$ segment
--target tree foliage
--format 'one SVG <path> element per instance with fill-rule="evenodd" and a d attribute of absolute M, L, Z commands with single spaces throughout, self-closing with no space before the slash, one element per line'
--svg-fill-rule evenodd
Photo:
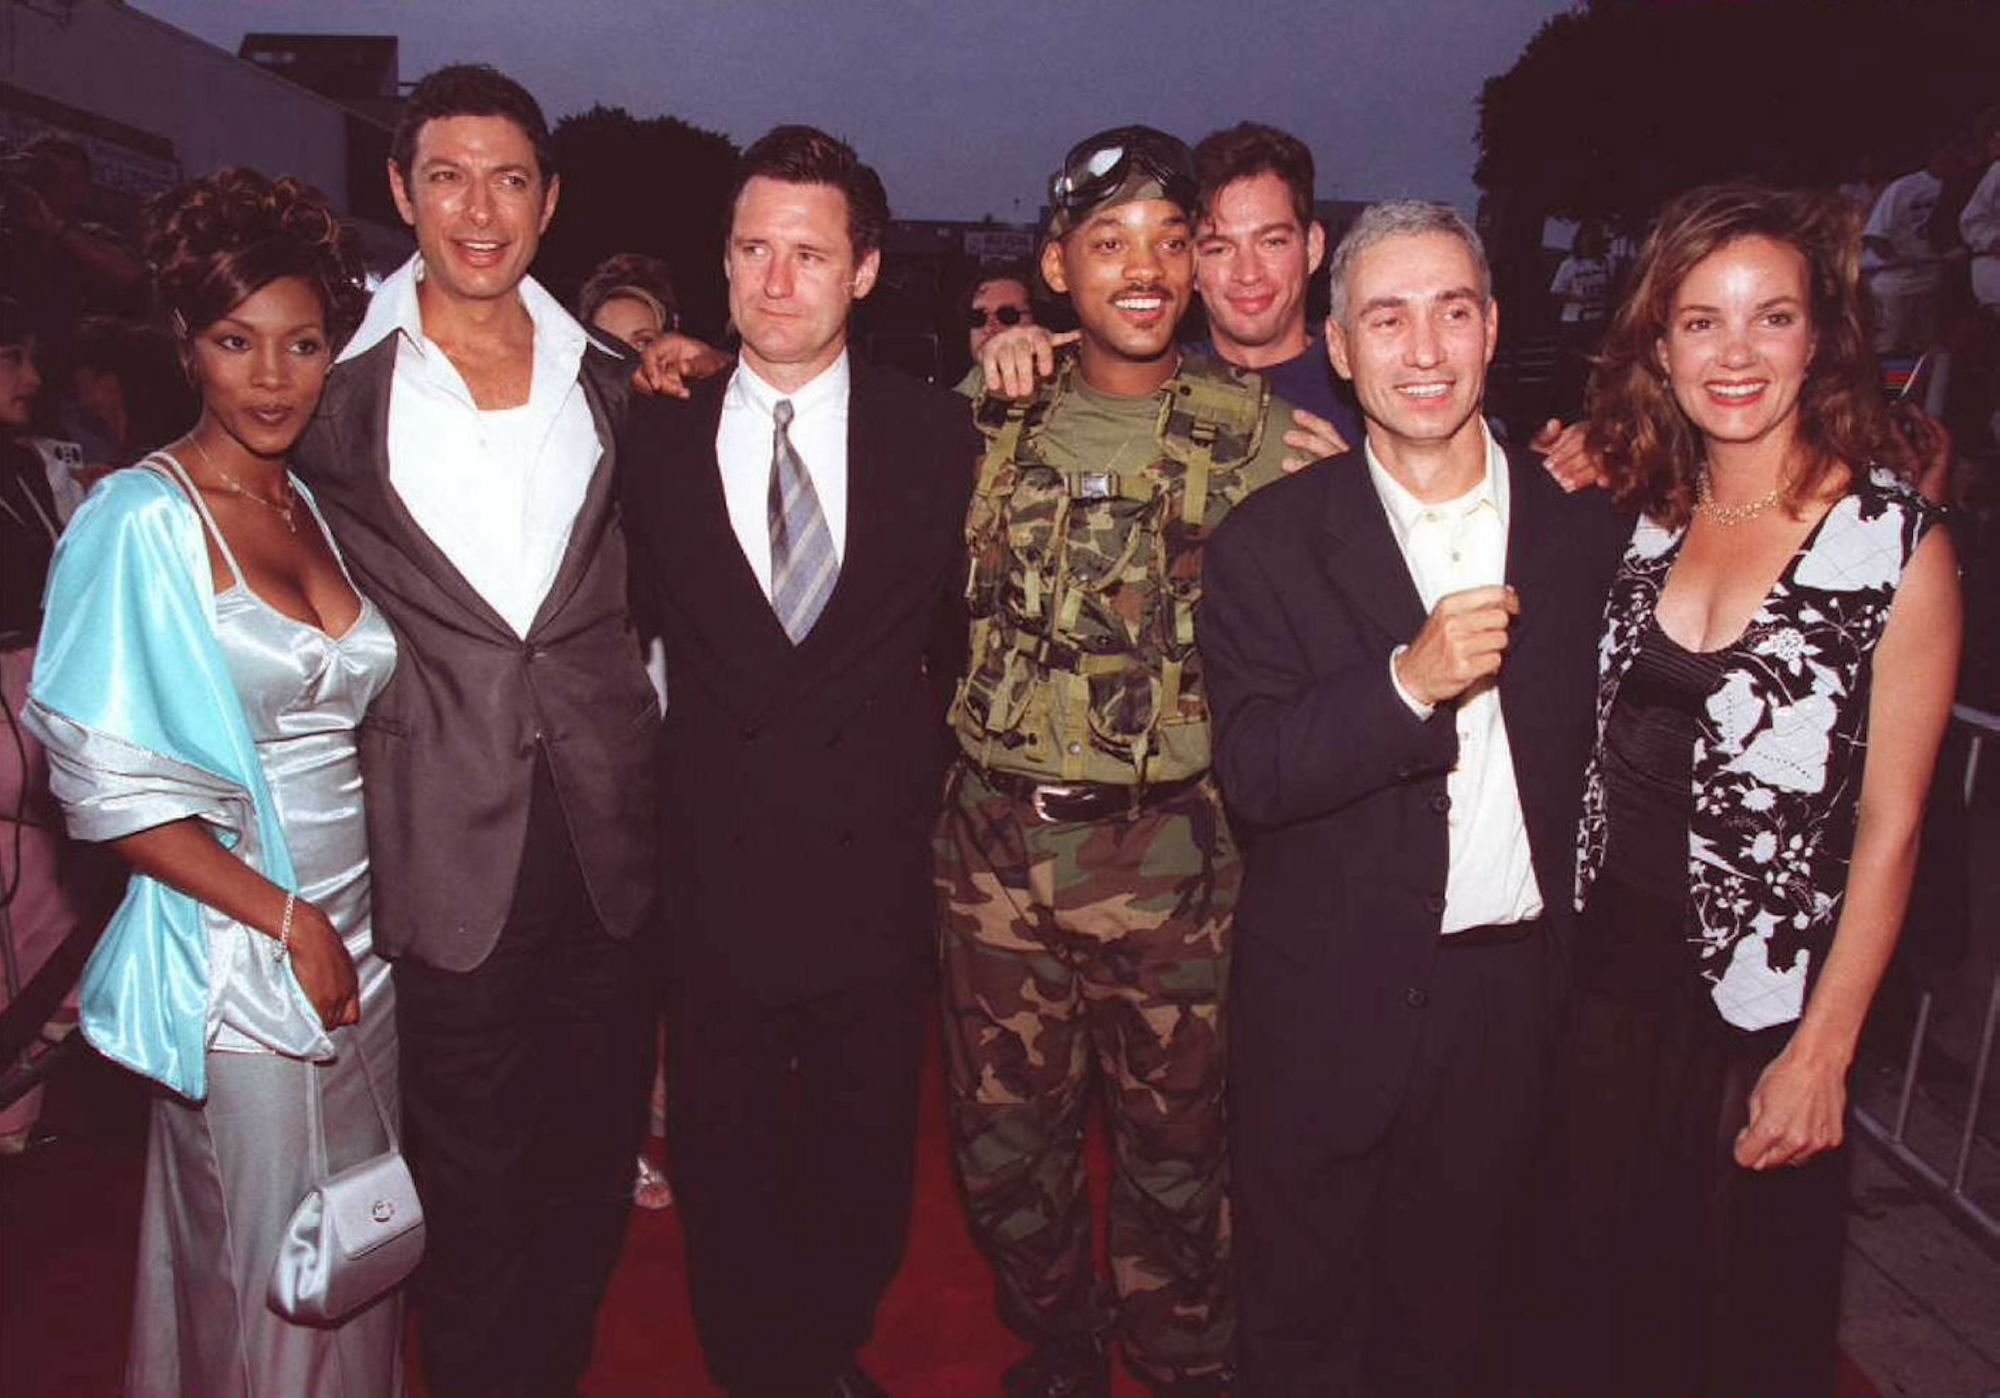
<path fill-rule="evenodd" d="M 599 106 L 561 120 L 552 132 L 562 187 L 559 207 L 536 264 L 536 275 L 566 302 L 599 261 L 616 252 L 639 252 L 661 257 L 672 270 L 685 326 L 697 335 L 717 336 L 726 318 L 726 295 L 721 271 L 722 239 L 728 195 L 739 151 L 730 139 L 673 117 L 636 118 L 624 109 Z"/>
<path fill-rule="evenodd" d="M 1987 0 L 1594 0 L 1545 23 L 1510 71 L 1487 82 L 1480 103 L 1478 184 L 1514 203 L 1558 215 L 1642 219 L 1673 193 L 1704 183 L 1741 176 L 1794 185 L 1834 185 L 1866 171 L 1893 176 L 1920 167 L 1935 136 L 2000 99 L 2000 7 Z"/>

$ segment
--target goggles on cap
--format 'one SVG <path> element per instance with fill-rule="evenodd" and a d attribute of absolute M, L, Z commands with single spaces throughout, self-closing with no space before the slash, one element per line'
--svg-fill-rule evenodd
<path fill-rule="evenodd" d="M 1145 126 L 1122 126 L 1092 136 L 1072 147 L 1050 185 L 1051 205 L 1061 223 L 1072 225 L 1116 194 L 1137 173 L 1158 182 L 1166 197 L 1192 216 L 1198 195 L 1191 152 L 1183 142 L 1161 131 Z"/>

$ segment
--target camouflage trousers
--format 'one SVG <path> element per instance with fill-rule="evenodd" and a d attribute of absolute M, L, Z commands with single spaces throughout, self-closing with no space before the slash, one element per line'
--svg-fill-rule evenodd
<path fill-rule="evenodd" d="M 1003 1319 L 1034 1343 L 1087 1331 L 1118 1336 L 1133 1367 L 1154 1382 L 1219 1376 L 1228 1368 L 1233 1336 L 1223 1094 L 1229 930 L 1242 872 L 1215 793 L 1208 782 L 1135 817 L 1049 825 L 966 769 L 955 775 L 936 843 L 953 1141 L 975 1237 L 995 1267 Z M 1099 1276 L 1083 1153 L 1087 1110 L 1094 1094 L 1104 1101 L 1115 1165 L 1109 1200 L 1110 1288 Z"/>

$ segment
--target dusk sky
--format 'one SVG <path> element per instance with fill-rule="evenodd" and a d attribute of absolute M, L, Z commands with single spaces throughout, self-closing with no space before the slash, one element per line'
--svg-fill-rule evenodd
<path fill-rule="evenodd" d="M 233 52 L 246 31 L 398 34 L 404 79 L 460 59 L 492 62 L 525 82 L 553 120 L 601 102 L 642 116 L 673 115 L 746 143 L 777 122 L 809 122 L 848 138 L 882 173 L 899 217 L 1031 219 L 1041 202 L 1046 179 L 1069 145 L 1103 126 L 1142 120 L 1191 139 L 1241 119 L 1265 120 L 1299 134 L 1316 152 L 1321 198 L 1435 197 L 1472 207 L 1476 102 L 1482 81 L 1508 68 L 1537 27 L 1569 5 L 1552 0 L 1018 0 L 981 4 L 966 0 L 131 0 L 134 6 Z"/>

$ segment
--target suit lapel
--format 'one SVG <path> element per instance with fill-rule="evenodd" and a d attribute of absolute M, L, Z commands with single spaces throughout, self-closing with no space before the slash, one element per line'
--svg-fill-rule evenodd
<path fill-rule="evenodd" d="M 671 573 L 671 592 L 710 640 L 712 650 L 765 681 L 794 651 L 736 537 L 723 490 L 716 441 L 727 382 L 726 377 L 711 391 L 698 394 L 686 413 L 686 431 L 673 442 L 667 477 L 657 495 L 661 507 L 653 526 L 666 545 L 657 564 Z"/>
<path fill-rule="evenodd" d="M 1385 509 L 1371 481 L 1364 455 L 1359 449 L 1315 469 L 1323 473 L 1326 481 L 1324 530 L 1327 546 L 1321 557 L 1321 566 L 1340 593 L 1361 608 L 1377 626 L 1401 644 L 1412 640 L 1423 626 L 1427 614 L 1393 534 Z"/>
<path fill-rule="evenodd" d="M 837 581 L 823 613 L 797 650 L 808 660 L 837 647 L 866 617 L 878 580 L 890 566 L 898 463 L 892 434 L 874 407 L 873 375 L 860 363 L 851 363 L 847 437 L 847 501 L 845 543 Z"/>
<path fill-rule="evenodd" d="M 335 425 L 336 448 L 320 466 L 320 475 L 346 496 L 354 513 L 366 519 L 412 561 L 446 594 L 489 629 L 513 641 L 513 630 L 477 591 L 412 516 L 393 485 L 389 468 L 388 422 L 398 337 L 391 334 L 375 347 L 354 360 L 336 380 L 322 409 Z"/>
<path fill-rule="evenodd" d="M 1518 661 L 1523 646 L 1538 639 L 1555 598 L 1554 589 L 1561 585 L 1563 541 L 1554 536 L 1554 487 L 1534 464 L 1509 452 L 1507 459 L 1510 492 L 1507 552 L 1505 576 L 1520 600 L 1522 610 L 1510 627 L 1510 657 Z M 1518 678 L 1531 667 L 1514 662 L 1503 669 L 1503 694 L 1509 691 L 1505 678 Z"/>
<path fill-rule="evenodd" d="M 742 551 L 729 517 L 715 446 L 725 388 L 697 394 L 687 413 L 685 432 L 675 434 L 668 478 L 657 493 L 653 531 L 662 546 L 656 565 L 666 571 L 668 592 L 702 637 L 708 650 L 731 671 L 730 701 L 748 714 L 782 711 L 841 661 L 884 609 L 878 605 L 884 588 L 895 584 L 903 460 L 894 440 L 894 424 L 879 410 L 872 372 L 858 363 L 853 366 L 848 415 L 848 498 L 845 546 L 836 586 L 812 631 L 795 647 L 786 635 Z"/>
<path fill-rule="evenodd" d="M 577 380 L 590 410 L 600 451 L 587 491 L 575 517 L 559 569 L 528 630 L 531 637 L 558 614 L 582 581 L 596 555 L 607 526 L 615 492 L 619 430 L 593 369 L 592 356 L 597 352 L 586 345 Z M 621 363 L 613 371 L 624 372 Z"/>

